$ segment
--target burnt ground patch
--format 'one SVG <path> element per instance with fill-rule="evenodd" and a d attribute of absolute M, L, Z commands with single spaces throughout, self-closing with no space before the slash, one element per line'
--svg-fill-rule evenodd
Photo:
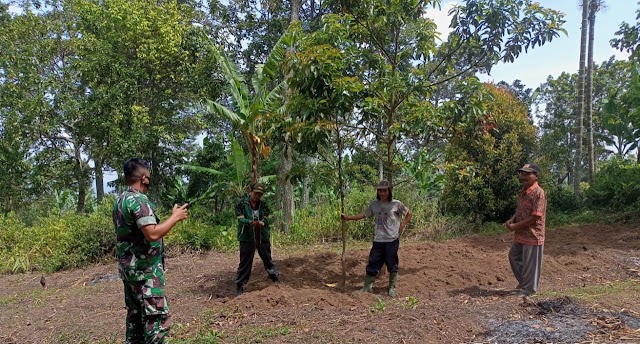
<path fill-rule="evenodd" d="M 490 343 L 567 343 L 590 342 L 602 343 L 609 342 L 640 342 L 640 317 L 637 313 L 628 311 L 614 312 L 585 307 L 571 297 L 563 297 L 538 300 L 530 298 L 524 298 L 522 303 L 523 311 L 519 319 L 511 319 L 504 321 L 494 319 L 489 322 L 491 329 L 484 334 L 483 339 Z"/>

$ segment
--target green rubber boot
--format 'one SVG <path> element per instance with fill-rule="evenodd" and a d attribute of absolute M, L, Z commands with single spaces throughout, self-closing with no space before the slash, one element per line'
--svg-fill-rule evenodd
<path fill-rule="evenodd" d="M 389 286 L 388 295 L 395 298 L 397 295 L 396 290 L 396 286 L 398 275 L 397 271 L 389 274 Z"/>
<path fill-rule="evenodd" d="M 363 289 L 362 287 L 361 291 L 371 293 L 373 292 L 373 285 L 375 280 L 375 276 L 365 275 L 365 279 Z"/>

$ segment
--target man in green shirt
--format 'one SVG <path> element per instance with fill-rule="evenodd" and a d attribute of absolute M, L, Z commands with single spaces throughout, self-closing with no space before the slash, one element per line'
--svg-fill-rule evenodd
<path fill-rule="evenodd" d="M 164 293 L 165 280 L 163 254 L 164 249 L 162 239 L 176 223 L 187 217 L 187 204 L 180 206 L 174 205 L 171 216 L 161 224 L 156 214 L 156 205 L 145 195 L 148 191 L 151 180 L 149 164 L 145 160 L 133 158 L 125 162 L 123 170 L 128 189 L 118 196 L 113 207 L 112 217 L 115 228 L 116 242 L 116 252 L 119 273 L 124 285 L 125 304 L 127 309 L 126 324 L 126 343 L 164 343 L 171 324 L 167 299 Z"/>
<path fill-rule="evenodd" d="M 237 272 L 236 284 L 237 288 L 237 295 L 242 294 L 245 289 L 245 285 L 250 278 L 255 251 L 257 250 L 259 255 L 270 278 L 273 282 L 279 282 L 278 273 L 272 260 L 271 253 L 269 221 L 270 210 L 266 203 L 261 200 L 265 189 L 263 184 L 256 184 L 251 188 L 251 192 L 242 199 L 237 205 L 235 210 L 238 221 L 237 233 L 240 249 L 240 260 Z"/>

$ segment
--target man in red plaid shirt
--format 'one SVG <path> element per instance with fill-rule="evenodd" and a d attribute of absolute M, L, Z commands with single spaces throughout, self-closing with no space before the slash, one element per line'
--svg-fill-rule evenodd
<path fill-rule="evenodd" d="M 536 163 L 528 163 L 518 170 L 519 179 L 523 187 L 518 199 L 516 213 L 503 225 L 510 231 L 514 233 L 514 239 L 509 254 L 509 259 L 512 270 L 518 282 L 519 295 L 526 296 L 533 294 L 538 291 L 539 287 L 545 236 L 545 222 L 547 201 L 545 191 L 538 185 L 538 177 L 542 171 Z"/>

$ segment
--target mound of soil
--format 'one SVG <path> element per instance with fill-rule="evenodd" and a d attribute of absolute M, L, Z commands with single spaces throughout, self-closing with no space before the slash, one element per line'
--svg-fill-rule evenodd
<path fill-rule="evenodd" d="M 347 277 L 345 288 L 341 287 L 340 255 L 333 246 L 319 246 L 293 252 L 288 248 L 273 247 L 274 260 L 282 276 L 278 285 L 271 283 L 257 256 L 251 280 L 244 294 L 236 298 L 234 280 L 238 259 L 237 254 L 208 253 L 179 255 L 168 259 L 167 283 L 174 323 L 173 338 L 186 338 L 204 330 L 218 333 L 220 342 L 312 343 L 441 343 L 574 342 L 596 338 L 598 342 L 608 342 L 603 333 L 621 333 L 610 341 L 624 340 L 623 333 L 638 328 L 640 303 L 608 305 L 618 311 L 608 313 L 589 309 L 573 300 L 563 298 L 541 299 L 536 297 L 524 300 L 513 294 L 516 283 L 510 271 L 507 255 L 512 238 L 507 234 L 495 236 L 473 236 L 441 242 L 402 242 L 400 249 L 400 273 L 397 298 L 391 299 L 386 294 L 388 273 L 381 275 L 375 283 L 374 294 L 359 293 L 369 249 L 349 249 L 346 259 Z M 121 282 L 112 277 L 116 270 L 115 263 L 46 275 L 46 289 L 41 287 L 39 274 L 4 275 L 0 281 L 0 343 L 69 343 L 123 340 L 125 313 Z M 542 289 L 555 291 L 637 278 L 640 267 L 639 227 L 616 225 L 594 225 L 562 228 L 548 233 L 543 266 Z M 618 320 L 621 331 L 611 332 Z"/>

